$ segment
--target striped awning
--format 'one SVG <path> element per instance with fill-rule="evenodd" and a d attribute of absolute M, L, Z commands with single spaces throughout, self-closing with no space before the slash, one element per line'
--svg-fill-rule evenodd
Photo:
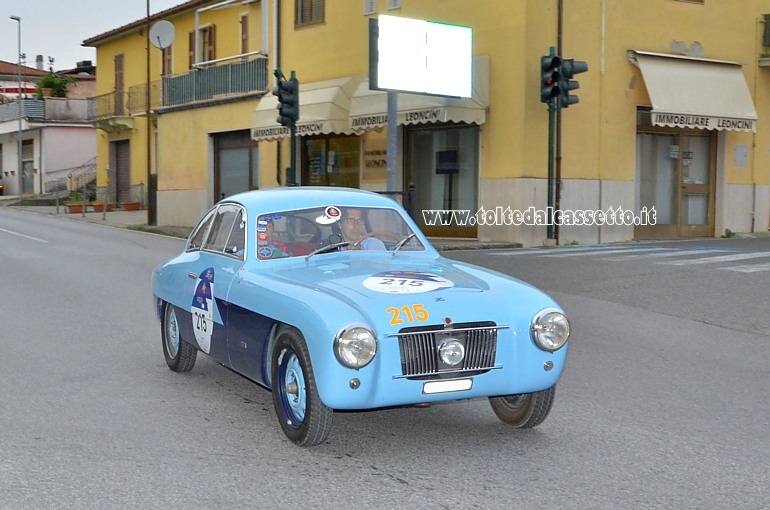
<path fill-rule="evenodd" d="M 740 63 L 638 51 L 629 51 L 629 60 L 639 67 L 652 105 L 652 124 L 658 126 L 699 129 L 756 132 L 757 114 Z"/>

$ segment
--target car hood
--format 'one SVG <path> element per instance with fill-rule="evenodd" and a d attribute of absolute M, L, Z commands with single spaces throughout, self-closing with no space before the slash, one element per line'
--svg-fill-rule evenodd
<path fill-rule="evenodd" d="M 314 291 L 325 295 L 332 300 L 344 302 L 377 323 L 384 311 L 416 303 L 430 304 L 431 316 L 445 317 L 462 315 L 465 320 L 494 320 L 493 315 L 505 315 L 509 321 L 511 309 L 515 309 L 529 317 L 536 311 L 548 306 L 557 306 L 550 298 L 538 289 L 509 276 L 472 265 L 440 257 L 433 258 L 396 255 L 365 254 L 361 257 L 333 255 L 330 260 L 308 262 L 304 265 L 278 268 L 268 274 L 275 282 Z M 319 304 L 329 311 L 329 299 Z"/>

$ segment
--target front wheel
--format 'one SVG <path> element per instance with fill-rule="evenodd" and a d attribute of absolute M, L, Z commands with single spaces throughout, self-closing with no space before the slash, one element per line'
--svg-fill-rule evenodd
<path fill-rule="evenodd" d="M 169 303 L 164 304 L 161 326 L 161 332 L 164 356 L 167 364 L 170 369 L 176 372 L 188 372 L 193 368 L 197 357 L 197 349 L 188 343 L 182 340 L 175 308 Z"/>
<path fill-rule="evenodd" d="M 275 411 L 283 431 L 287 437 L 299 446 L 315 446 L 326 440 L 331 429 L 333 410 L 323 404 L 319 396 L 306 344 L 301 334 L 293 329 L 287 329 L 278 334 L 272 354 L 271 367 L 272 395 Z"/>
<path fill-rule="evenodd" d="M 552 407 L 555 394 L 555 386 L 542 391 L 527 394 L 511 395 L 489 398 L 491 406 L 497 416 L 501 421 L 518 428 L 531 428 L 539 425 L 546 419 Z"/>

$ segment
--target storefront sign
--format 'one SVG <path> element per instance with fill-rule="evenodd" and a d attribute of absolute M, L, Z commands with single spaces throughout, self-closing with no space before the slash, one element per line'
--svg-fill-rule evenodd
<path fill-rule="evenodd" d="M 371 115 L 351 118 L 351 127 L 355 130 L 362 130 L 374 128 L 383 127 L 387 124 L 387 114 L 380 114 L 376 115 Z"/>
<path fill-rule="evenodd" d="M 290 136 L 290 131 L 288 127 L 278 126 L 271 126 L 269 127 L 252 129 L 252 139 L 257 140 L 266 140 L 286 137 Z M 296 129 L 296 134 L 300 136 L 315 135 L 332 131 L 330 129 L 324 130 L 325 124 L 324 122 L 310 122 L 312 123 L 297 124 Z"/>
<path fill-rule="evenodd" d="M 403 112 L 399 112 L 398 117 L 399 124 L 416 124 L 425 123 L 442 122 L 446 116 L 446 110 L 442 107 L 432 107 L 418 110 Z M 388 114 L 379 114 L 354 117 L 351 118 L 351 128 L 357 131 L 386 127 L 388 118 Z"/>
<path fill-rule="evenodd" d="M 682 114 L 658 113 L 653 113 L 652 118 L 653 125 L 658 126 L 697 129 L 741 131 L 755 132 L 755 121 L 746 119 L 733 119 L 694 115 Z"/>

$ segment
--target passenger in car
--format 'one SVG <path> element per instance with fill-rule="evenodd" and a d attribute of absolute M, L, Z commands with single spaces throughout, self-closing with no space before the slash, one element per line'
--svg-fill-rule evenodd
<path fill-rule="evenodd" d="M 265 232 L 265 240 L 258 240 L 259 246 L 258 252 L 261 259 L 281 258 L 291 256 L 290 252 L 283 242 L 274 238 L 274 227 L 273 220 L 271 219 L 267 221 Z"/>

